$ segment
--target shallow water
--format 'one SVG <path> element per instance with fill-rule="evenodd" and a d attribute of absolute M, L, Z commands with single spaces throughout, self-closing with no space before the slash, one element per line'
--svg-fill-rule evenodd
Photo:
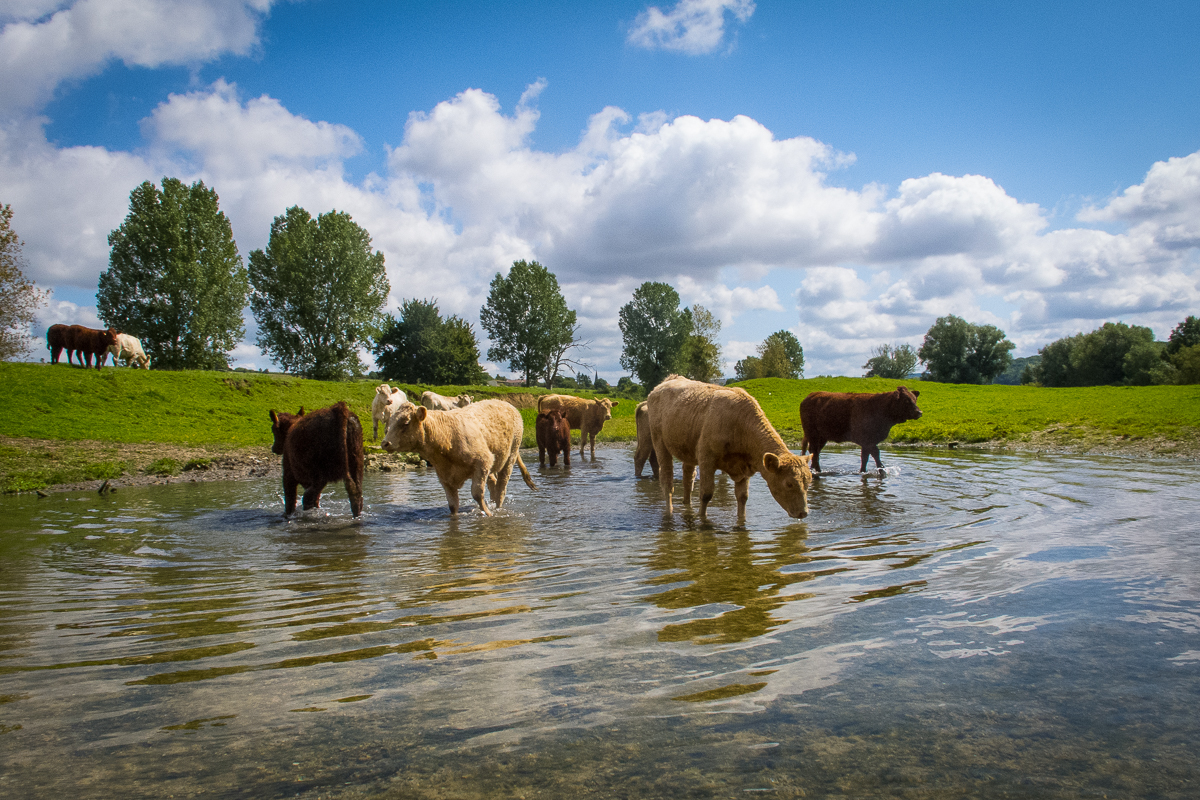
<path fill-rule="evenodd" d="M 910 451 L 885 453 L 886 472 L 857 476 L 857 451 L 829 450 L 804 522 L 789 519 L 754 477 L 744 528 L 736 524 L 732 483 L 720 476 L 707 524 L 686 509 L 665 520 L 657 482 L 632 477 L 632 448 L 613 445 L 565 468 L 533 468 L 537 494 L 515 479 L 500 516 L 450 515 L 432 470 L 369 476 L 364 518 L 353 520 L 341 485 L 328 488 L 322 510 L 285 522 L 275 481 L 132 487 L 101 499 L 93 493 L 0 498 L 0 795 L 7 797 L 634 797 L 1200 797 L 1200 622 L 1199 465 L 1180 462 Z"/>

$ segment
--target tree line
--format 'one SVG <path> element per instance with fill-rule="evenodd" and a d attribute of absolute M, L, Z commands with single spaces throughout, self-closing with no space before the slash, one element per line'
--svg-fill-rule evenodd
<path fill-rule="evenodd" d="M 382 252 L 372 250 L 370 235 L 345 212 L 331 211 L 315 216 L 295 205 L 273 220 L 266 248 L 252 251 L 245 266 L 215 191 L 199 181 L 189 186 L 174 178 L 163 178 L 161 188 L 148 180 L 131 191 L 129 214 L 109 236 L 110 266 L 99 278 L 96 307 L 102 323 L 138 337 L 158 369 L 229 369 L 230 353 L 245 334 L 244 312 L 248 305 L 257 325 L 256 345 L 287 372 L 317 379 L 342 379 L 366 373 L 359 350 L 370 350 L 382 377 L 400 382 L 445 385 L 478 383 L 487 379 L 473 326 L 456 315 L 442 317 L 436 299 L 404 299 L 397 315 L 383 313 L 390 290 Z M 950 315 L 936 319 L 918 350 L 905 343 L 877 345 L 864 367 L 866 377 L 911 378 L 918 362 L 925 365 L 924 379 L 954 383 L 1023 382 L 1049 386 L 1138 385 L 1200 382 L 1200 320 L 1191 315 L 1172 330 L 1167 342 L 1156 342 L 1150 328 L 1117 322 L 1052 342 L 1030 358 L 1013 360 L 1013 345 L 999 328 Z M 580 340 L 576 311 L 568 308 L 555 276 L 538 262 L 521 260 L 493 278 L 479 318 L 491 341 L 486 358 L 525 376 L 526 385 L 609 388 L 580 355 L 591 343 Z M 672 372 L 703 382 L 723 378 L 720 320 L 702 306 L 682 307 L 678 292 L 667 283 L 648 281 L 639 286 L 617 316 L 624 343 L 619 362 L 641 385 L 622 377 L 617 389 L 649 391 Z M 3 204 L 0 219 L 0 358 L 13 358 L 25 350 L 24 334 L 49 293 L 37 290 L 20 271 L 20 241 L 11 228 L 12 208 Z M 803 377 L 804 353 L 796 334 L 780 329 L 734 366 L 735 379 Z"/>

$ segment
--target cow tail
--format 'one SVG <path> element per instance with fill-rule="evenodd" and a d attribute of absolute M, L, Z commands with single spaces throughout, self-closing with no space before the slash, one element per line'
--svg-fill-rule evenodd
<path fill-rule="evenodd" d="M 340 403 L 339 409 L 342 420 L 345 445 L 346 469 L 346 475 L 352 478 L 356 485 L 361 491 L 361 482 L 364 470 L 363 429 L 357 415 L 353 414 L 345 403 Z"/>
<path fill-rule="evenodd" d="M 532 490 L 536 491 L 537 487 L 533 482 L 529 472 L 521 457 L 519 450 L 516 453 L 516 463 L 520 469 L 523 478 L 525 482 Z"/>

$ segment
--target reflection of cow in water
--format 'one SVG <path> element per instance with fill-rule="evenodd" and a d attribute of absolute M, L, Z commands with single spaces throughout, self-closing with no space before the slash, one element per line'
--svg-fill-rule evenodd
<path fill-rule="evenodd" d="M 47 330 L 47 347 L 51 351 L 52 363 L 57 363 L 63 350 L 67 351 L 68 364 L 72 363 L 72 356 L 77 353 L 79 366 L 90 367 L 93 355 L 96 359 L 96 369 L 100 369 L 106 361 L 109 347 L 115 345 L 119 332 L 111 328 L 104 330 L 93 329 L 78 325 L 55 324 Z"/>
<path fill-rule="evenodd" d="M 865 472 L 869 457 L 873 457 L 877 468 L 882 468 L 878 444 L 886 438 L 895 424 L 918 419 L 923 415 L 916 401 L 920 393 L 900 386 L 895 391 L 875 394 L 818 392 L 810 393 L 799 405 L 803 431 L 802 452 L 812 451 L 812 470 L 819 471 L 820 450 L 829 442 L 853 442 L 861 447 L 860 472 Z"/>
<path fill-rule="evenodd" d="M 271 451 L 282 456 L 283 484 L 285 495 L 285 515 L 290 515 L 296 508 L 298 486 L 304 486 L 303 510 L 319 507 L 321 492 L 327 483 L 343 480 L 349 497 L 353 516 L 359 516 L 363 508 L 362 483 L 364 471 L 363 431 L 359 419 L 343 401 L 332 406 L 305 414 L 302 407 L 297 415 L 270 411 L 274 441 Z"/>

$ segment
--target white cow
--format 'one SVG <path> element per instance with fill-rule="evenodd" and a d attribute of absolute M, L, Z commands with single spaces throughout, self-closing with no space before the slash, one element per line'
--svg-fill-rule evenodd
<path fill-rule="evenodd" d="M 385 434 L 392 414 L 402 405 L 408 403 L 407 395 L 399 388 L 393 388 L 385 383 L 378 386 L 371 407 L 373 423 L 373 441 L 378 440 L 378 430 L 380 422 L 384 423 Z"/>
<path fill-rule="evenodd" d="M 430 410 L 451 410 L 464 407 L 472 403 L 473 398 L 469 395 L 463 394 L 453 398 L 443 396 L 431 391 L 424 391 L 421 397 L 421 405 Z"/>
<path fill-rule="evenodd" d="M 149 370 L 150 360 L 143 350 L 140 340 L 133 336 L 118 332 L 115 337 L 115 344 L 109 346 L 108 351 L 113 357 L 114 364 L 120 360 L 124 360 L 125 365 Z"/>

